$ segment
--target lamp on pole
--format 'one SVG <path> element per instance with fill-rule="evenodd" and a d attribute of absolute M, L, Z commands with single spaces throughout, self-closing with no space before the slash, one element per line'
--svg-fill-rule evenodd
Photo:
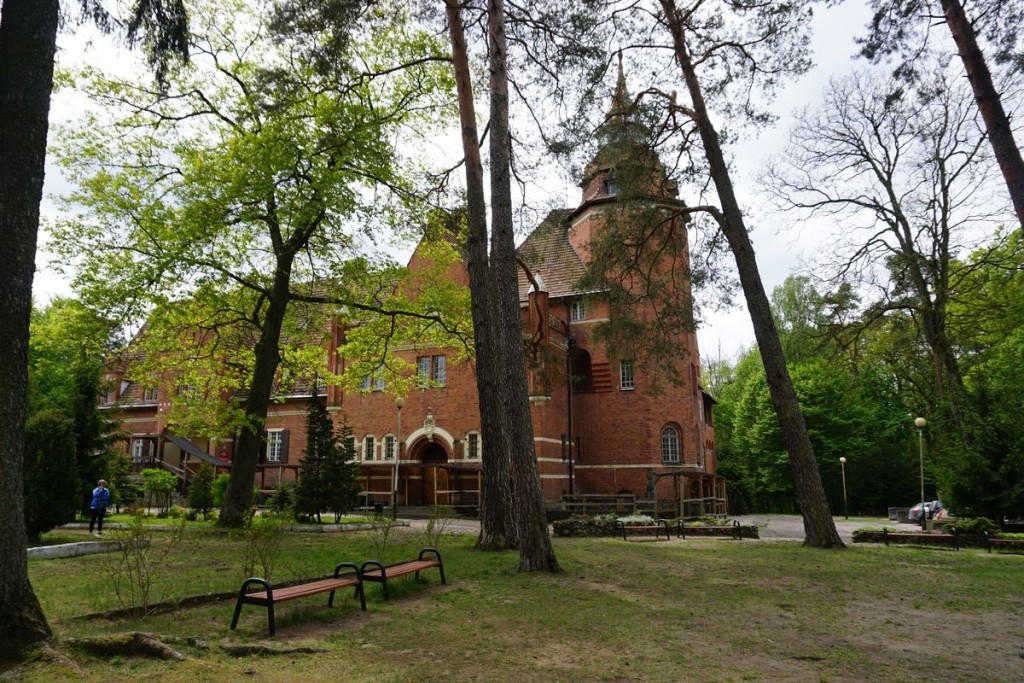
<path fill-rule="evenodd" d="M 926 516 L 924 492 L 924 481 L 923 458 L 924 452 L 923 435 L 923 431 L 927 424 L 926 418 L 918 417 L 913 421 L 918 430 L 919 440 L 919 457 L 920 479 L 920 497 L 922 509 L 921 508 L 920 525 L 923 530 L 926 525 Z"/>
<path fill-rule="evenodd" d="M 397 420 L 396 439 L 394 456 L 393 484 L 392 489 L 393 495 L 392 518 L 397 520 L 397 506 L 399 490 L 399 464 L 401 452 L 401 412 L 404 405 L 404 400 L 401 396 L 395 399 L 395 404 L 397 415 Z"/>
<path fill-rule="evenodd" d="M 847 498 L 847 493 L 845 475 L 845 467 L 846 457 L 840 457 L 839 461 L 841 465 L 842 479 L 843 496 L 844 504 L 844 515 L 845 519 L 849 519 L 848 513 Z"/>

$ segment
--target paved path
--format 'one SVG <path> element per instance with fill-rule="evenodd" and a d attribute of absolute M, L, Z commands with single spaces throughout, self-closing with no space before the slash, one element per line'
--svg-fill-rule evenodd
<path fill-rule="evenodd" d="M 759 526 L 759 534 L 762 539 L 776 539 L 803 540 L 805 536 L 802 517 L 795 515 L 782 515 L 754 514 L 734 517 L 743 525 L 751 524 Z M 834 521 L 838 532 L 842 540 L 847 543 L 851 543 L 854 530 L 862 528 L 887 526 L 891 528 L 906 527 L 917 527 L 917 525 L 898 525 L 894 522 L 884 518 L 869 518 L 859 517 L 848 520 L 842 517 L 835 517 Z"/>
<path fill-rule="evenodd" d="M 804 540 L 803 518 L 797 515 L 781 515 L 755 514 L 734 517 L 743 525 L 753 524 L 759 526 L 759 534 L 762 539 Z M 839 533 L 844 542 L 851 543 L 854 530 L 866 527 L 876 527 L 887 526 L 891 528 L 898 528 L 896 523 L 883 518 L 868 518 L 860 517 L 849 520 L 837 516 L 834 520 Z M 450 519 L 445 529 L 450 532 L 476 534 L 479 530 L 479 521 L 470 519 Z M 421 529 L 426 527 L 427 519 L 409 519 L 410 528 Z M 917 528 L 917 525 L 898 525 L 909 528 Z"/>

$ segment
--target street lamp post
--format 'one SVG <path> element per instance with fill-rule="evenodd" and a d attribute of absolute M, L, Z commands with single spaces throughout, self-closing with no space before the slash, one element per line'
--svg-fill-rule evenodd
<path fill-rule="evenodd" d="M 395 400 L 395 405 L 397 413 L 397 422 L 396 439 L 394 457 L 393 484 L 392 488 L 393 494 L 392 518 L 397 520 L 397 508 L 399 489 L 399 464 L 401 452 L 401 412 L 404 405 L 404 399 L 398 396 Z"/>
<path fill-rule="evenodd" d="M 840 457 L 839 461 L 841 465 L 844 508 L 844 515 L 845 519 L 849 519 L 848 513 L 847 498 L 847 493 L 845 475 L 845 467 L 846 457 Z"/>
<path fill-rule="evenodd" d="M 922 509 L 921 508 L 920 524 L 923 530 L 926 525 L 926 516 L 924 492 L 924 481 L 923 458 L 924 452 L 923 435 L 923 431 L 927 424 L 926 418 L 918 417 L 913 421 L 918 430 L 919 440 L 919 457 L 920 479 L 920 497 Z"/>

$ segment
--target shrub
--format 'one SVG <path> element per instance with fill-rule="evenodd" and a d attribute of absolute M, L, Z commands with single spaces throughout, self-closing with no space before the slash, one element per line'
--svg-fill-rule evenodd
<path fill-rule="evenodd" d="M 25 427 L 25 448 L 23 476 L 25 522 L 29 540 L 38 541 L 41 534 L 74 519 L 78 509 L 80 486 L 76 464 L 74 423 L 70 417 L 55 408 L 38 412 L 29 418 Z"/>
<path fill-rule="evenodd" d="M 188 499 L 189 506 L 198 514 L 202 514 L 204 519 L 208 519 L 210 510 L 214 507 L 213 487 L 214 479 L 214 471 L 211 465 L 204 463 L 200 467 L 189 488 Z"/>
<path fill-rule="evenodd" d="M 153 602 L 152 588 L 156 577 L 165 571 L 171 571 L 172 565 L 164 560 L 185 537 L 186 525 L 184 519 L 177 519 L 172 525 L 169 539 L 155 548 L 152 544 L 154 533 L 153 529 L 144 523 L 142 515 L 135 515 L 126 528 L 112 530 L 113 540 L 118 542 L 117 551 L 101 555 L 100 560 L 104 565 L 116 596 L 122 607 L 131 610 L 136 617 L 143 617 L 148 613 Z"/>
<path fill-rule="evenodd" d="M 166 510 L 170 505 L 170 496 L 177 482 L 177 477 L 172 473 L 165 470 L 154 468 L 147 468 L 142 470 L 141 475 L 143 479 L 143 490 L 147 495 L 147 506 L 151 507 L 155 498 L 161 510 Z"/>
<path fill-rule="evenodd" d="M 984 517 L 977 517 L 956 522 L 946 526 L 954 526 L 960 533 L 975 534 L 980 534 L 986 531 L 999 531 L 1001 527 L 992 520 Z"/>
<path fill-rule="evenodd" d="M 213 503 L 214 507 L 219 508 L 223 506 L 223 500 L 228 484 L 230 476 L 228 473 L 222 473 L 213 481 L 212 488 Z"/>
<path fill-rule="evenodd" d="M 284 519 L 275 513 L 268 512 L 260 515 L 252 515 L 245 529 L 242 564 L 244 577 L 260 576 L 268 581 L 271 580 L 277 551 L 284 537 Z M 263 573 L 257 574 L 257 570 Z"/>
<path fill-rule="evenodd" d="M 294 514 L 294 485 L 288 483 L 282 482 L 275 487 L 267 503 L 269 509 L 276 514 L 287 517 L 292 517 Z"/>

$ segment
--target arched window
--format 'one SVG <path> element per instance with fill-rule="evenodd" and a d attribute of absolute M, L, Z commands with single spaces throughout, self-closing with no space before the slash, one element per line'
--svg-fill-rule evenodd
<path fill-rule="evenodd" d="M 661 435 L 661 446 L 663 463 L 680 463 L 680 438 L 678 429 L 675 426 L 669 425 L 663 428 Z"/>

